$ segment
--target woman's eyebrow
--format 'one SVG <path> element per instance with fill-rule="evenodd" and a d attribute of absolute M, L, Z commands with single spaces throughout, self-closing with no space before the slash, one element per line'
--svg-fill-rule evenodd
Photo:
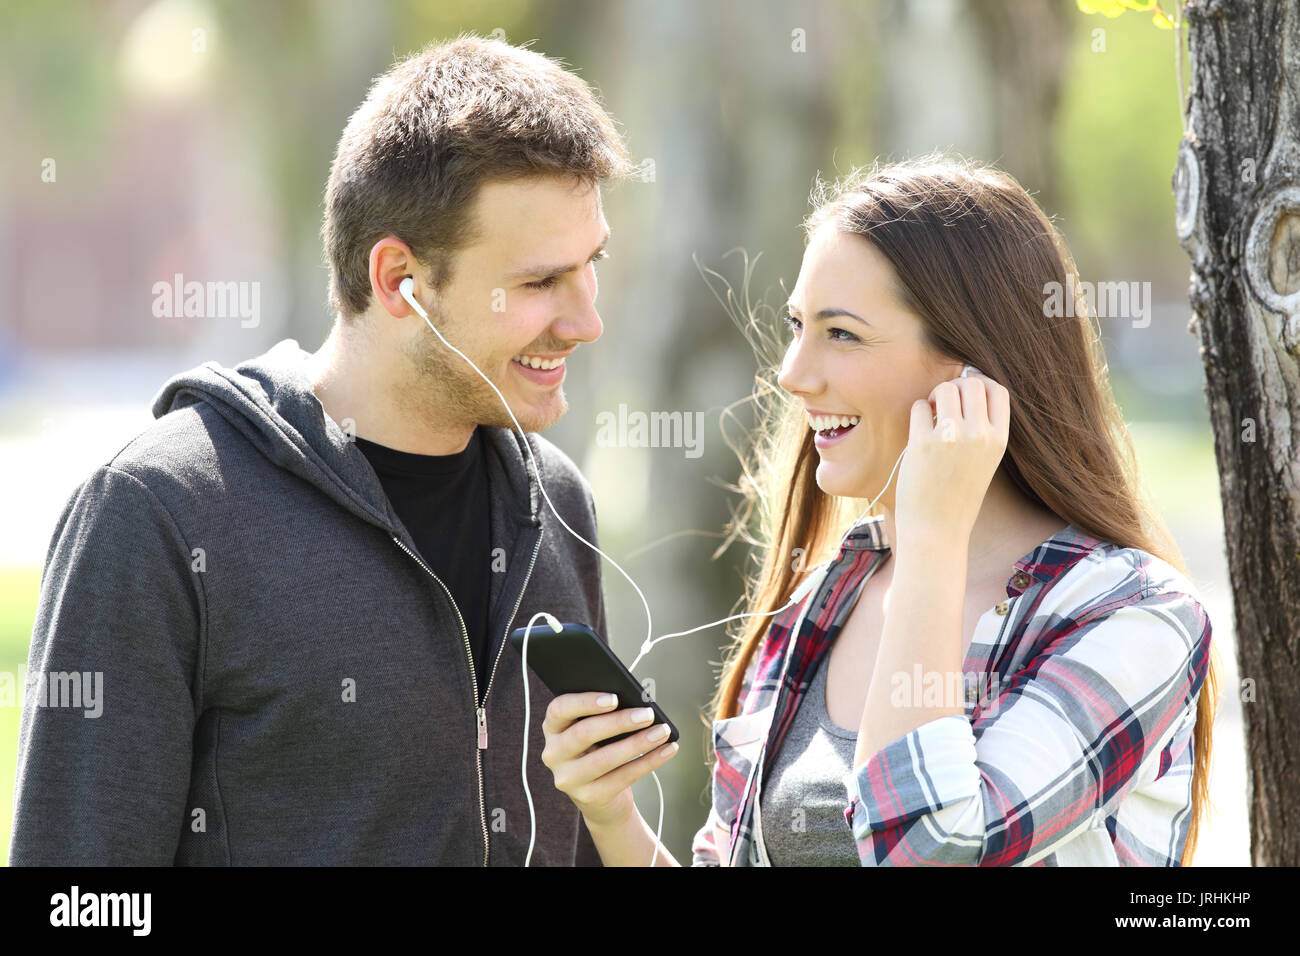
<path fill-rule="evenodd" d="M 819 321 L 837 317 L 849 317 L 861 322 L 871 328 L 871 323 L 854 313 L 848 310 L 840 308 L 827 308 L 818 311 L 814 317 L 814 321 Z M 787 307 L 791 312 L 797 315 L 801 314 L 800 310 L 792 302 L 788 302 Z"/>

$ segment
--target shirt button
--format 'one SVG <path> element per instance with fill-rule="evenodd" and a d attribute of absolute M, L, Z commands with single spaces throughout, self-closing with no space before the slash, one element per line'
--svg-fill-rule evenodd
<path fill-rule="evenodd" d="M 1015 575 L 1012 580 L 1013 585 L 1019 589 L 1025 589 L 1030 583 L 1030 578 L 1027 574 L 1020 572 Z"/>
<path fill-rule="evenodd" d="M 1004 601 L 1000 601 L 994 608 L 995 612 L 1000 616 L 1004 616 L 1008 613 L 1009 607 L 1008 602 Z"/>

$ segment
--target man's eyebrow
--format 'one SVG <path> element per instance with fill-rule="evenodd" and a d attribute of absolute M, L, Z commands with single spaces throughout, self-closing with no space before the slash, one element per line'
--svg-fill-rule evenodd
<path fill-rule="evenodd" d="M 517 270 L 508 274 L 506 278 L 512 280 L 523 278 L 543 279 L 561 275 L 583 267 L 586 263 L 597 256 L 604 250 L 610 239 L 610 233 L 607 231 L 594 252 L 583 263 L 577 264 L 551 265 L 543 265 Z"/>
<path fill-rule="evenodd" d="M 813 317 L 814 321 L 819 321 L 837 317 L 849 317 L 861 322 L 871 328 L 871 323 L 854 313 L 848 310 L 840 308 L 828 308 L 821 310 Z M 796 315 L 800 314 L 800 310 L 791 302 L 787 302 L 787 309 Z"/>

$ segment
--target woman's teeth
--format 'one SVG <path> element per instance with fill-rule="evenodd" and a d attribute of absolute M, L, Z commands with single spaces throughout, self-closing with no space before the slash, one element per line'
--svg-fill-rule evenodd
<path fill-rule="evenodd" d="M 828 431 L 834 429 L 851 427 L 859 423 L 861 416 L 810 416 L 810 427 L 814 430 L 819 432 Z"/>
<path fill-rule="evenodd" d="M 513 361 L 531 368 L 542 370 L 547 370 L 556 368 L 563 364 L 564 358 L 550 360 L 521 355 L 513 357 Z"/>

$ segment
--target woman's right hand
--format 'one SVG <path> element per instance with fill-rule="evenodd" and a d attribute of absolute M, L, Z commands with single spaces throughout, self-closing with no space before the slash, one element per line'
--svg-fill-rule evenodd
<path fill-rule="evenodd" d="M 620 823 L 636 812 L 630 785 L 668 762 L 678 749 L 676 743 L 665 745 L 670 732 L 667 724 L 650 725 L 655 715 L 650 707 L 610 710 L 616 703 L 603 706 L 598 702 L 605 694 L 593 692 L 557 695 L 548 706 L 542 727 L 546 742 L 540 759 L 553 772 L 556 788 L 570 797 L 590 827 Z M 622 740 L 599 747 L 596 743 L 628 731 L 639 731 Z"/>

